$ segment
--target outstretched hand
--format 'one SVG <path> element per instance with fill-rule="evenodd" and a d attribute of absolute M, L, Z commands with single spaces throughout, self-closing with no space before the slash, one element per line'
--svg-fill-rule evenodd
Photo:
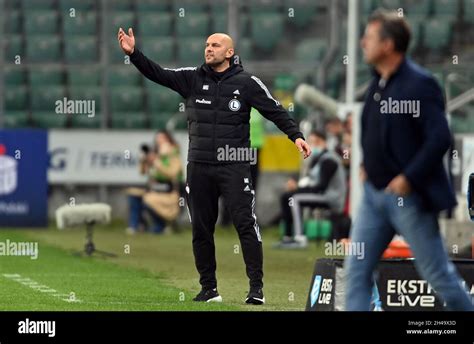
<path fill-rule="evenodd" d="M 299 152 L 303 153 L 303 155 L 304 159 L 308 158 L 311 154 L 311 149 L 309 145 L 303 139 L 299 138 L 295 140 L 295 144 L 299 151 Z"/>
<path fill-rule="evenodd" d="M 125 32 L 121 27 L 118 32 L 118 39 L 120 46 L 125 53 L 125 54 L 130 55 L 133 53 L 135 45 L 135 40 L 132 28 L 129 28 L 128 32 L 128 36 Z"/>

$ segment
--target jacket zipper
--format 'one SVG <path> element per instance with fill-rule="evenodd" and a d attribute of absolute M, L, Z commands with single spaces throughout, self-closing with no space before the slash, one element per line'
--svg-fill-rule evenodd
<path fill-rule="evenodd" d="M 216 137 L 216 124 L 217 116 L 219 109 L 219 102 L 218 104 L 220 97 L 220 84 L 222 80 L 218 80 L 220 81 L 217 81 L 217 92 L 216 101 L 214 107 L 215 111 L 214 112 L 213 131 L 213 148 L 215 155 L 215 159 L 217 162 L 217 156 Z"/>

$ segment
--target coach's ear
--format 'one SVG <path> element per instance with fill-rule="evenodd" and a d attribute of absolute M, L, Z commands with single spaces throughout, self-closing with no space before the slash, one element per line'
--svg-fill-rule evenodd
<path fill-rule="evenodd" d="M 234 54 L 235 53 L 234 48 L 229 48 L 228 50 L 227 48 L 226 57 L 227 58 L 231 58 Z"/>
<path fill-rule="evenodd" d="M 131 27 L 130 29 L 129 27 L 128 34 L 130 37 L 134 37 L 133 31 Z"/>

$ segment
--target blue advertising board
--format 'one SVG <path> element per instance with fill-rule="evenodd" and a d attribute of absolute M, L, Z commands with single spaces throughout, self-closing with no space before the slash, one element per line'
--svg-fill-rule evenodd
<path fill-rule="evenodd" d="M 47 130 L 22 129 L 16 130 L 0 129 L 0 228 L 11 227 L 34 227 L 47 225 L 47 168 L 48 164 L 47 141 Z"/>

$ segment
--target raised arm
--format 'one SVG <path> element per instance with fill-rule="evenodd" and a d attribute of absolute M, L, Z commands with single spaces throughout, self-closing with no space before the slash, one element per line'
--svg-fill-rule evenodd
<path fill-rule="evenodd" d="M 135 47 L 135 39 L 132 28 L 128 29 L 128 36 L 121 27 L 118 32 L 118 41 L 124 53 L 130 56 L 131 61 L 142 74 L 150 80 L 169 88 L 177 92 L 184 98 L 188 97 L 191 91 L 193 78 L 196 71 L 196 67 L 187 67 L 174 69 L 164 68 L 146 57 L 141 51 Z"/>

